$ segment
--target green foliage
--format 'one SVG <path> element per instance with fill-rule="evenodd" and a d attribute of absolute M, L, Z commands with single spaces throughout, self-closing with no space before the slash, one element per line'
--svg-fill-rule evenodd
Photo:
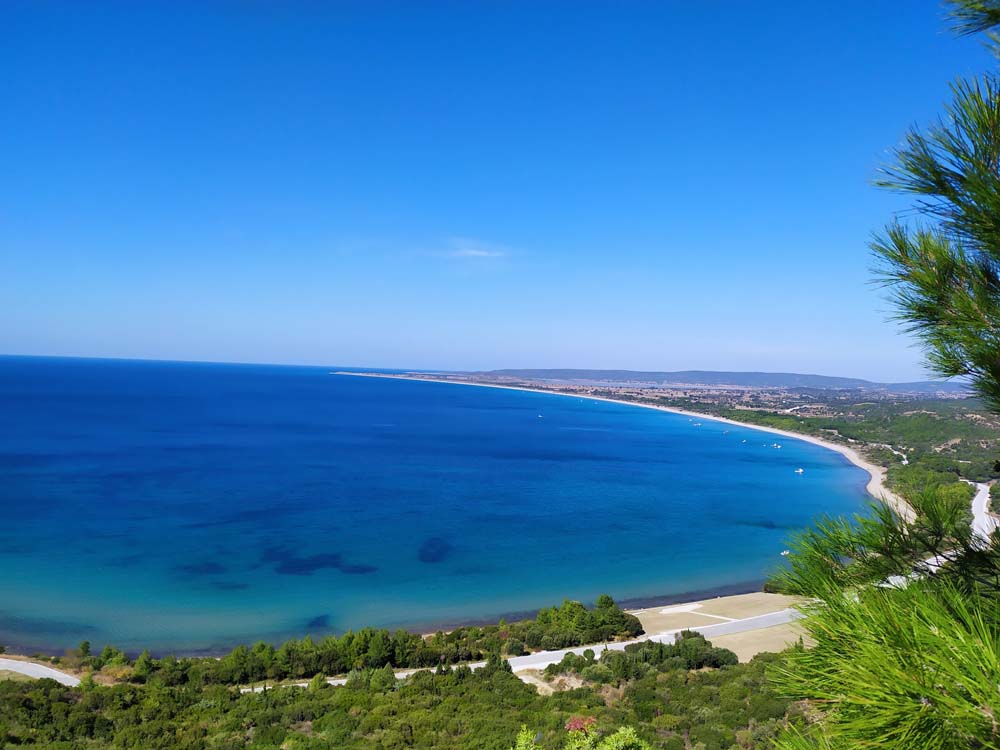
<path fill-rule="evenodd" d="M 953 97 L 944 118 L 924 132 L 913 128 L 895 153 L 894 163 L 883 168 L 882 186 L 912 196 L 919 224 L 891 223 L 871 246 L 882 263 L 881 278 L 891 291 L 899 316 L 925 345 L 929 365 L 944 377 L 967 377 L 993 410 L 1000 410 L 1000 341 L 995 334 L 1000 323 L 1000 171 L 996 165 L 1000 148 L 1000 79 L 992 72 L 974 81 L 959 81 L 952 86 Z M 960 30 L 967 32 L 991 29 L 999 20 L 996 3 L 984 0 L 963 0 L 954 4 Z"/>
<path fill-rule="evenodd" d="M 956 499 L 948 485 L 933 487 L 915 498 L 916 519 L 908 523 L 882 506 L 873 506 L 866 517 L 824 520 L 794 539 L 788 569 L 780 578 L 785 589 L 808 597 L 804 625 L 814 648 L 794 650 L 775 671 L 777 687 L 789 698 L 810 700 L 827 709 L 820 730 L 797 732 L 786 740 L 785 748 L 819 747 L 952 750 L 999 747 L 993 716 L 1000 710 L 1000 598 L 1000 538 L 987 547 L 972 537 L 967 520 L 967 498 Z"/>
<path fill-rule="evenodd" d="M 325 675 L 318 673 L 309 681 L 307 689 L 313 693 L 323 690 L 329 687 L 329 684 Z"/>
<path fill-rule="evenodd" d="M 594 732 L 587 730 L 571 730 L 562 750 L 650 750 L 650 745 L 642 740 L 633 727 L 622 727 L 609 736 L 601 738 Z M 519 732 L 513 750 L 542 750 L 534 741 L 533 736 L 525 727 Z"/>
<path fill-rule="evenodd" d="M 286 748 L 290 750 L 393 750 L 398 747 L 431 750 L 510 750 L 512 737 L 518 736 L 517 748 L 561 749 L 568 746 L 609 750 L 698 747 L 700 741 L 707 750 L 728 750 L 739 741 L 740 750 L 768 748 L 782 725 L 801 723 L 787 703 L 767 687 L 765 672 L 778 657 L 756 659 L 748 664 L 688 671 L 685 660 L 669 661 L 654 649 L 644 656 L 658 666 L 635 679 L 625 680 L 613 697 L 604 697 L 592 686 L 544 696 L 512 674 L 507 663 L 494 654 L 486 667 L 475 672 L 463 666 L 436 673 L 424 671 L 399 682 L 387 668 L 353 670 L 345 687 L 331 687 L 317 674 L 307 689 L 285 687 L 244 694 L 234 687 L 190 680 L 168 685 L 164 679 L 177 680 L 167 669 L 154 672 L 147 682 L 100 687 L 89 678 L 81 688 L 67 688 L 47 679 L 25 683 L 0 680 L 0 736 L 12 747 L 202 750 L 241 748 Z M 696 653 L 713 649 L 698 636 L 682 638 L 693 665 L 704 662 Z M 586 737 L 581 735 L 571 727 L 587 727 Z M 533 727 L 518 735 L 519 726 Z"/>
<path fill-rule="evenodd" d="M 832 747 L 925 748 L 929 750 L 951 750 L 998 747 L 993 717 L 1000 707 L 996 686 L 1000 680 L 1000 631 L 996 599 L 989 602 L 947 584 L 915 582 L 903 589 L 868 587 L 859 590 L 856 598 L 827 599 L 813 611 L 806 628 L 817 644 L 814 648 L 797 650 L 776 673 L 783 688 L 790 693 L 832 706 L 822 727 Z"/>
<path fill-rule="evenodd" d="M 145 682 L 153 672 L 154 666 L 154 662 L 148 650 L 144 650 L 137 659 L 133 667 L 132 679 L 138 682 Z"/>
<path fill-rule="evenodd" d="M 881 584 L 893 577 L 932 573 L 936 580 L 948 581 L 963 591 L 986 585 L 996 588 L 1000 578 L 1000 558 L 993 553 L 996 546 L 987 549 L 973 536 L 969 523 L 968 494 L 955 494 L 951 485 L 933 487 L 909 498 L 917 516 L 908 522 L 883 504 L 871 503 L 867 514 L 851 518 L 820 518 L 812 527 L 797 534 L 789 543 L 791 551 L 786 568 L 775 575 L 771 582 L 775 588 L 784 592 L 822 599 L 838 599 L 862 586 Z M 927 565 L 930 560 L 938 561 L 932 566 Z"/>
<path fill-rule="evenodd" d="M 986 481 L 999 475 L 994 463 L 1000 450 L 1000 427 L 995 416 L 984 410 L 977 399 L 927 399 L 892 402 L 845 403 L 829 407 L 839 412 L 837 416 L 814 417 L 794 416 L 766 411 L 723 409 L 706 409 L 721 416 L 752 424 L 777 428 L 850 444 L 861 448 L 877 463 L 889 467 L 889 486 L 903 495 L 907 490 L 905 478 L 909 470 L 926 469 L 937 473 L 936 482 L 958 483 L 960 479 Z M 901 457 L 884 446 L 893 446 L 898 452 L 905 452 L 908 464 L 902 464 Z"/>
<path fill-rule="evenodd" d="M 534 733 L 531 732 L 523 725 L 517 736 L 513 750 L 538 750 L 539 746 L 534 741 L 535 737 Z"/>
<path fill-rule="evenodd" d="M 545 674 L 551 677 L 560 674 L 577 674 L 592 682 L 618 684 L 643 677 L 654 673 L 679 669 L 694 670 L 708 667 L 717 668 L 735 665 L 739 662 L 734 653 L 726 649 L 714 647 L 699 634 L 689 631 L 682 631 L 673 645 L 650 641 L 627 645 L 623 651 L 605 649 L 597 660 L 594 652 L 588 649 L 582 656 L 567 654 L 562 661 L 545 668 Z"/>
<path fill-rule="evenodd" d="M 809 728 L 793 727 L 779 745 L 787 750 L 869 748 L 873 750 L 970 750 L 1000 747 L 1000 545 L 1000 534 L 985 544 L 970 537 L 967 512 L 969 493 L 955 487 L 947 475 L 970 476 L 942 445 L 917 466 L 893 467 L 890 476 L 918 514 L 910 523 L 876 507 L 869 516 L 848 520 L 825 520 L 795 540 L 789 568 L 781 577 L 785 588 L 807 596 L 805 627 L 815 647 L 795 650 L 775 672 L 776 682 L 788 697 L 806 699 L 822 709 L 821 719 Z M 990 73 L 979 80 L 957 82 L 945 118 L 925 132 L 912 129 L 883 173 L 882 186 L 913 196 L 919 224 L 891 223 L 872 245 L 899 315 L 926 347 L 929 364 L 944 377 L 967 377 L 994 413 L 1000 409 L 1000 115 L 1000 79 Z M 1000 23 L 1000 5 L 993 0 L 958 0 L 954 13 L 962 33 L 990 30 Z"/>
<path fill-rule="evenodd" d="M 639 620 L 620 609 L 608 595 L 601 595 L 594 610 L 588 610 L 578 602 L 565 600 L 561 606 L 540 610 L 533 625 L 526 623 L 515 623 L 510 629 L 530 648 L 544 647 L 541 642 L 548 637 L 554 649 L 565 648 L 584 644 L 609 641 L 621 636 L 634 637 L 643 633 Z M 522 626 L 515 631 L 516 624 Z"/>
<path fill-rule="evenodd" d="M 953 3 L 952 16 L 956 22 L 956 29 L 962 34 L 972 34 L 987 31 L 1000 24 L 1000 3 L 996 0 L 964 0 Z"/>
<path fill-rule="evenodd" d="M 363 690 L 368 688 L 370 684 L 371 672 L 368 670 L 352 670 L 348 673 L 345 684 L 345 687 L 352 690 Z"/>
<path fill-rule="evenodd" d="M 393 669 L 388 663 L 380 669 L 373 671 L 370 680 L 370 687 L 373 691 L 384 692 L 393 689 L 396 684 L 396 677 Z"/>
<path fill-rule="evenodd" d="M 142 652 L 131 670 L 124 669 L 133 664 L 124 652 L 106 645 L 99 656 L 91 656 L 89 644 L 81 645 L 81 653 L 87 649 L 81 664 L 99 671 L 105 668 L 120 667 L 139 683 L 153 678 L 168 685 L 212 683 L 234 685 L 265 681 L 304 680 L 318 674 L 333 675 L 351 673 L 370 679 L 373 669 L 391 672 L 393 668 L 429 668 L 468 661 L 478 661 L 501 652 L 511 656 L 523 654 L 530 648 L 561 648 L 634 637 L 643 633 L 638 619 L 626 613 L 604 594 L 594 609 L 589 610 L 578 602 L 566 601 L 561 606 L 541 610 L 536 619 L 495 625 L 460 627 L 448 633 L 439 632 L 427 638 L 404 630 L 391 631 L 367 628 L 315 641 L 310 637 L 289 641 L 277 647 L 261 642 L 250 646 L 239 646 L 220 658 L 152 659 L 148 652 Z"/>
<path fill-rule="evenodd" d="M 464 667 L 438 674 L 423 671 L 385 691 L 378 688 L 376 674 L 343 687 L 273 688 L 261 693 L 242 693 L 231 687 L 216 685 L 170 687 L 157 682 L 73 689 L 45 679 L 28 683 L 0 682 L 0 715 L 8 744 L 13 746 L 140 749 L 144 750 L 240 747 L 360 749 L 423 748 L 427 750 L 507 750 L 522 724 L 533 728 L 516 747 L 564 748 L 568 739 L 564 727 L 573 717 L 594 716 L 593 743 L 582 747 L 613 748 L 672 747 L 672 741 L 692 732 L 720 738 L 729 744 L 706 743 L 706 747 L 728 750 L 738 732 L 757 732 L 757 738 L 740 746 L 744 748 L 765 748 L 783 721 L 785 703 L 766 690 L 763 661 L 746 665 L 689 673 L 683 669 L 647 677 L 629 684 L 623 697 L 609 703 L 588 687 L 544 697 L 502 667 L 474 672 Z M 763 709 L 757 702 L 762 694 L 777 704 Z M 634 732 L 617 731 L 622 725 L 634 726 Z"/>

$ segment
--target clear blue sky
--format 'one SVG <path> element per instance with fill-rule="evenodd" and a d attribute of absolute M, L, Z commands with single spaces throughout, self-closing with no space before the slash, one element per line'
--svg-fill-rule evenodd
<path fill-rule="evenodd" d="M 979 40 L 955 38 L 934 0 L 848 0 L 844 2 L 283 2 L 55 3 L 7 0 L 0 11 L 0 352 L 427 368 L 560 367 L 789 370 L 896 380 L 921 377 L 920 352 L 886 319 L 890 308 L 870 281 L 869 235 L 905 204 L 870 187 L 876 168 L 910 124 L 931 121 L 948 97 L 948 82 L 992 64 Z"/>

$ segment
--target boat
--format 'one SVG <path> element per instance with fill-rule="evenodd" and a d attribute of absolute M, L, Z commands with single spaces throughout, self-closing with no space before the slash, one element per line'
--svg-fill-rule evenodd
<path fill-rule="evenodd" d="M 798 468 L 794 470 L 796 474 L 802 474 L 804 473 L 804 469 L 802 468 Z"/>

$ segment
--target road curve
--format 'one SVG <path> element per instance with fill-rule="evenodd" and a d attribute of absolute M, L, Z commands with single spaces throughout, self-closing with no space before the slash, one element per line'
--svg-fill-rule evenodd
<path fill-rule="evenodd" d="M 990 487 L 984 483 L 977 484 L 970 482 L 977 489 L 972 504 L 972 512 L 973 516 L 972 527 L 975 536 L 985 541 L 989 540 L 992 533 L 998 526 L 997 520 L 988 512 Z"/>
<path fill-rule="evenodd" d="M 36 663 L 5 658 L 0 658 L 0 670 L 5 670 L 15 672 L 35 678 L 47 678 L 52 679 L 66 686 L 77 687 L 81 681 L 76 677 L 44 665 Z"/>
<path fill-rule="evenodd" d="M 802 616 L 797 610 L 790 608 L 765 614 L 726 622 L 698 627 L 681 628 L 643 636 L 635 639 L 605 644 L 594 644 L 552 651 L 545 651 L 507 659 L 514 673 L 526 670 L 539 670 L 561 661 L 568 654 L 582 655 L 585 650 L 592 650 L 598 656 L 605 650 L 623 651 L 627 645 L 649 641 L 672 643 L 676 640 L 677 634 L 684 630 L 697 632 L 708 638 L 756 630 L 793 622 Z M 394 672 L 397 678 L 402 679 L 422 670 L 417 668 Z M 465 664 L 474 671 L 486 665 L 485 661 Z M 328 683 L 332 685 L 342 685 L 347 681 L 343 678 L 329 678 Z M 243 687 L 240 692 L 260 692 L 262 687 Z M 303 687 L 308 686 L 307 682 L 278 685 Z"/>
<path fill-rule="evenodd" d="M 673 643 L 676 639 L 677 634 L 684 630 L 697 632 L 708 638 L 760 629 L 791 622 L 802 616 L 798 611 L 791 608 L 747 618 L 698 627 L 681 628 L 650 635 L 645 635 L 633 640 L 577 647 L 554 651 L 544 651 L 509 659 L 509 663 L 515 672 L 530 669 L 543 669 L 547 666 L 558 663 L 568 654 L 582 655 L 584 651 L 590 649 L 598 655 L 605 650 L 615 650 L 622 651 L 629 645 L 646 641 Z"/>

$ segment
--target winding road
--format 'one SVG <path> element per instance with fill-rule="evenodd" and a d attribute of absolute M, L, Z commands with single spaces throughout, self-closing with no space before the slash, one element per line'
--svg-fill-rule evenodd
<path fill-rule="evenodd" d="M 21 674 L 35 678 L 47 678 L 52 679 L 64 685 L 72 687 L 78 686 L 80 682 L 78 678 L 50 667 L 38 663 L 5 658 L 0 658 L 0 669 Z"/>
<path fill-rule="evenodd" d="M 975 535 L 984 541 L 988 541 L 992 533 L 1000 523 L 995 517 L 988 513 L 990 486 L 982 483 L 977 484 L 971 482 L 977 491 L 972 502 L 972 512 L 973 516 L 972 529 Z"/>
<path fill-rule="evenodd" d="M 584 651 L 589 649 L 597 653 L 607 650 L 624 650 L 626 646 L 647 641 L 673 643 L 682 628 L 644 636 L 627 641 L 582 646 L 566 649 L 539 652 L 508 659 L 514 673 L 529 670 L 539 670 L 559 662 L 568 654 L 582 655 Z M 756 630 L 793 622 L 802 616 L 798 611 L 789 608 L 756 616 L 697 627 L 684 629 L 699 632 L 707 638 Z M 977 489 L 972 504 L 972 528 L 975 535 L 986 542 L 1000 525 L 1000 521 L 988 512 L 990 487 L 986 484 L 969 482 Z M 49 678 L 68 686 L 77 686 L 81 682 L 78 678 L 45 665 L 27 661 L 0 658 L 0 670 L 5 670 L 36 678 Z M 945 562 L 945 557 L 931 559 L 923 563 L 927 568 L 935 569 Z M 402 679 L 422 670 L 418 669 L 396 671 L 396 677 Z M 889 585 L 904 585 L 907 577 L 895 576 L 888 581 Z M 327 681 L 332 685 L 344 685 L 346 678 L 331 678 Z M 260 692 L 264 687 L 242 687 L 240 692 Z M 466 664 L 474 670 L 485 666 L 485 661 Z M 283 683 L 279 686 L 305 686 L 309 683 L 305 682 Z"/>
<path fill-rule="evenodd" d="M 797 610 L 789 608 L 746 618 L 697 627 L 680 628 L 650 635 L 645 635 L 635 639 L 605 644 L 594 644 L 558 650 L 544 651 L 507 659 L 514 673 L 529 670 L 539 670 L 559 662 L 568 654 L 582 655 L 588 649 L 594 651 L 598 655 L 605 650 L 623 651 L 627 645 L 649 641 L 668 643 L 673 643 L 676 639 L 677 634 L 684 630 L 696 631 L 707 638 L 761 629 L 793 622 L 802 616 Z M 428 671 L 419 669 L 409 669 L 395 672 L 397 679 L 403 679 L 419 671 Z M 486 665 L 485 660 L 466 664 L 471 669 L 476 670 Z M 328 683 L 332 685 L 344 685 L 346 678 L 329 678 Z M 274 687 L 292 686 L 303 687 L 307 686 L 309 682 L 283 683 Z M 242 687 L 240 692 L 260 692 L 264 687 Z"/>

